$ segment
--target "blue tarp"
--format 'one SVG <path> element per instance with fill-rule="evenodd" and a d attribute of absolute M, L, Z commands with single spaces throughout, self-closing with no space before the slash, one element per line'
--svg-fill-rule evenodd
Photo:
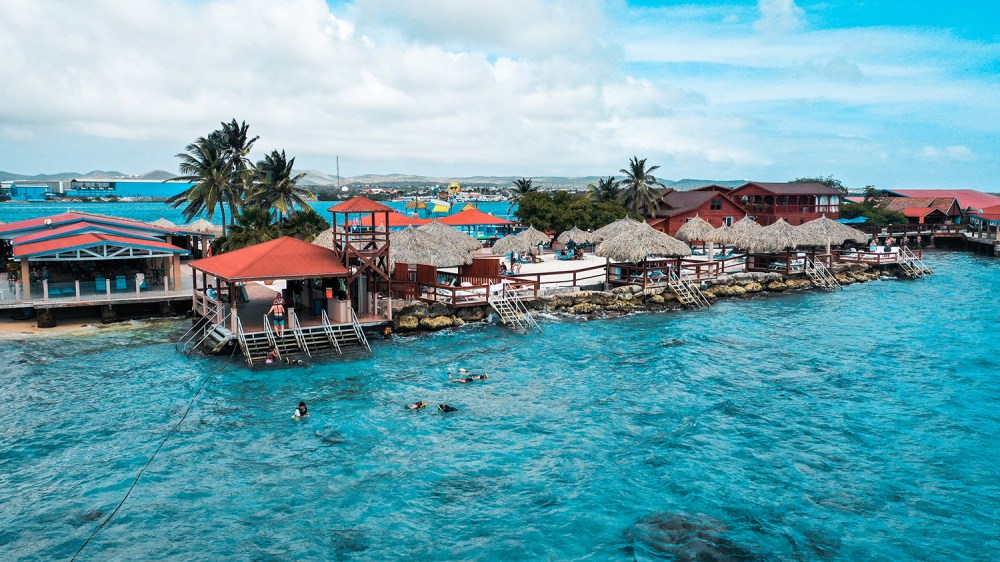
<path fill-rule="evenodd" d="M 843 218 L 837 219 L 837 223 L 838 222 L 845 224 L 857 224 L 864 223 L 868 221 L 868 217 L 859 216 L 851 219 Z"/>

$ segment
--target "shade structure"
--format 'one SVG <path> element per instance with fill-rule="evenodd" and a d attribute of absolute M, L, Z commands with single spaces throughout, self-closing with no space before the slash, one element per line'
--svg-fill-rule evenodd
<path fill-rule="evenodd" d="M 459 249 L 467 251 L 474 251 L 481 248 L 481 243 L 473 237 L 459 231 L 452 227 L 435 220 L 420 226 L 417 230 L 430 234 L 441 244 L 447 244 Z"/>
<path fill-rule="evenodd" d="M 556 241 L 565 244 L 571 242 L 575 244 L 587 244 L 594 243 L 596 240 L 594 233 L 582 230 L 574 226 L 571 230 L 566 231 L 560 234 Z"/>
<path fill-rule="evenodd" d="M 547 235 L 531 226 L 527 229 L 517 234 L 527 241 L 530 245 L 534 246 L 540 244 L 548 244 L 552 239 Z"/>
<path fill-rule="evenodd" d="M 743 218 L 727 228 L 720 228 L 708 235 L 706 242 L 720 243 L 725 244 L 732 244 L 742 248 L 740 242 L 762 228 L 762 227 L 747 215 Z"/>
<path fill-rule="evenodd" d="M 312 240 L 312 244 L 327 248 L 333 248 L 334 236 L 334 229 L 330 228 L 325 230 L 320 233 Z"/>
<path fill-rule="evenodd" d="M 472 263 L 472 251 L 457 248 L 432 234 L 410 226 L 402 230 L 390 233 L 390 268 L 394 268 L 396 263 L 431 265 L 438 267 L 451 267 Z"/>
<path fill-rule="evenodd" d="M 411 200 L 406 203 L 405 206 L 406 209 L 426 209 L 427 205 L 425 202 L 417 200 Z"/>
<path fill-rule="evenodd" d="M 696 216 L 681 226 L 676 234 L 676 238 L 685 242 L 699 241 L 708 242 L 708 237 L 716 230 L 711 224 L 697 216 Z"/>
<path fill-rule="evenodd" d="M 821 240 L 827 245 L 841 245 L 847 242 L 867 243 L 868 239 L 868 235 L 858 230 L 824 216 L 810 221 L 809 221 L 795 228 L 813 238 Z"/>
<path fill-rule="evenodd" d="M 618 262 L 639 263 L 651 257 L 661 256 L 665 257 L 688 256 L 692 253 L 690 247 L 686 244 L 662 232 L 656 230 L 643 222 L 638 226 L 598 245 L 595 252 L 598 256 L 605 257 Z"/>
<path fill-rule="evenodd" d="M 521 236 L 521 234 L 510 234 L 497 241 L 491 248 L 491 252 L 495 255 L 503 255 L 514 252 L 523 253 L 529 252 L 533 246 L 527 238 Z"/>
<path fill-rule="evenodd" d="M 176 224 L 162 217 L 161 218 L 151 223 L 154 226 L 165 228 L 176 228 L 177 226 Z"/>
<path fill-rule="evenodd" d="M 204 219 L 198 219 L 185 227 L 186 229 L 198 232 L 213 233 L 222 227 L 218 226 L 209 221 Z"/>
<path fill-rule="evenodd" d="M 642 224 L 638 221 L 625 217 L 602 227 L 594 231 L 595 241 L 609 240 L 616 237 L 621 234 L 637 227 Z"/>
<path fill-rule="evenodd" d="M 751 253 L 768 253 L 781 252 L 805 246 L 816 246 L 826 243 L 809 236 L 808 232 L 804 232 L 789 224 L 783 219 L 778 219 L 777 221 L 754 232 L 750 235 L 736 242 L 736 244 Z"/>
<path fill-rule="evenodd" d="M 228 281 L 241 281 L 283 279 L 304 279 L 338 277 L 347 277 L 349 273 L 340 260 L 339 256 L 328 248 L 322 248 L 287 236 L 245 248 L 190 262 L 191 268 Z"/>

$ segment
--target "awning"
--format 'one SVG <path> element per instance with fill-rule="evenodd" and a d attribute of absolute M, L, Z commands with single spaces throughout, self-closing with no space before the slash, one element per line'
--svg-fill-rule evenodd
<path fill-rule="evenodd" d="M 194 269 L 228 281 L 250 281 L 280 279 L 305 279 L 339 277 L 347 277 L 349 273 L 332 250 L 289 237 L 282 238 L 191 262 L 190 266 Z"/>
<path fill-rule="evenodd" d="M 187 250 L 172 245 L 162 241 L 108 234 L 87 233 L 61 237 L 37 242 L 23 243 L 13 247 L 13 255 L 15 259 L 27 258 L 31 261 L 80 261 L 142 259 L 167 257 L 188 254 Z"/>

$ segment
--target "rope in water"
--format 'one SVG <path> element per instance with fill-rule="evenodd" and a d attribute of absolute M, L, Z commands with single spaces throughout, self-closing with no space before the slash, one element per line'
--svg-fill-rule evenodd
<path fill-rule="evenodd" d="M 168 440 L 176 431 L 186 418 L 190 411 L 195 401 L 210 378 L 227 367 L 239 346 L 234 346 L 234 350 L 225 364 L 221 368 L 216 371 L 212 371 L 204 377 L 196 392 L 190 400 L 182 416 L 166 435 L 147 462 L 139 472 L 124 496 L 112 512 L 91 534 L 81 546 L 71 559 L 71 562 L 74 562 L 92 540 L 110 521 L 115 516 L 137 485 L 143 474 L 151 464 L 157 455 Z"/>

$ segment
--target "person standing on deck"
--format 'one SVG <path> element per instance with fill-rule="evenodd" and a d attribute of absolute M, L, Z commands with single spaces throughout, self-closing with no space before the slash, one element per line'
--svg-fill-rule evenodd
<path fill-rule="evenodd" d="M 285 310 L 283 298 L 279 296 L 274 299 L 271 308 L 267 311 L 267 315 L 273 315 L 273 322 L 274 328 L 279 338 L 283 337 L 285 322 Z"/>

